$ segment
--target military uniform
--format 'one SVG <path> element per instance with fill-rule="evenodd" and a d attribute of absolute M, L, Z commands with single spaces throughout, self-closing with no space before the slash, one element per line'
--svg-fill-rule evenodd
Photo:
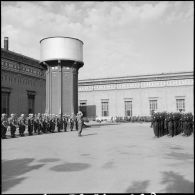
<path fill-rule="evenodd" d="M 28 121 L 28 130 L 29 136 L 33 135 L 34 122 L 33 115 L 34 114 L 29 114 Z"/>
<path fill-rule="evenodd" d="M 73 113 L 70 117 L 70 131 L 73 131 L 74 124 L 75 122 L 75 117 Z"/>
<path fill-rule="evenodd" d="M 1 132 L 2 130 L 1 135 L 2 139 L 6 139 L 6 135 L 8 124 L 8 120 L 6 114 L 2 114 L 1 121 Z"/>
<path fill-rule="evenodd" d="M 62 126 L 63 125 L 62 120 L 60 115 L 59 118 L 58 116 L 56 120 L 58 132 L 61 132 Z"/>
<path fill-rule="evenodd" d="M 65 132 L 67 131 L 68 117 L 65 115 L 64 115 L 62 120 L 63 124 L 63 128 Z"/>
<path fill-rule="evenodd" d="M 11 114 L 11 116 L 8 120 L 9 126 L 10 126 L 11 136 L 13 138 L 15 138 L 15 135 L 16 129 L 18 125 L 17 126 L 17 121 L 14 114 Z"/>
<path fill-rule="evenodd" d="M 83 119 L 83 115 L 81 111 L 80 110 L 77 114 L 78 130 L 78 136 L 81 136 L 83 125 L 83 121 L 84 123 Z"/>
<path fill-rule="evenodd" d="M 168 120 L 168 130 L 169 134 L 167 134 L 173 137 L 174 136 L 173 123 L 172 115 L 171 114 Z"/>
<path fill-rule="evenodd" d="M 19 129 L 19 134 L 20 136 L 24 136 L 25 129 L 26 125 L 26 122 L 23 114 L 19 117 L 18 121 Z"/>

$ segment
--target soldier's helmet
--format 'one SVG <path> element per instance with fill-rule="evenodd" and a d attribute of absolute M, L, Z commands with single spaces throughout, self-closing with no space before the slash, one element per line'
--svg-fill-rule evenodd
<path fill-rule="evenodd" d="M 10 116 L 13 117 L 16 115 L 12 113 Z"/>
<path fill-rule="evenodd" d="M 81 116 L 84 114 L 80 111 L 79 110 L 78 115 L 82 115 Z"/>
<path fill-rule="evenodd" d="M 24 117 L 24 114 L 21 114 L 21 117 Z"/>

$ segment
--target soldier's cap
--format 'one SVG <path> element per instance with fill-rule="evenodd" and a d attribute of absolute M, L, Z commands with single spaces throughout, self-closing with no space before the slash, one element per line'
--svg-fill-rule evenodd
<path fill-rule="evenodd" d="M 21 114 L 21 116 L 24 116 L 24 114 Z"/>
<path fill-rule="evenodd" d="M 16 115 L 12 113 L 11 116 L 12 116 Z"/>

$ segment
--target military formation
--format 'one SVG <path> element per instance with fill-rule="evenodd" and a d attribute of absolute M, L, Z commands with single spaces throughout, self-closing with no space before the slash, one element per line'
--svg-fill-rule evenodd
<path fill-rule="evenodd" d="M 172 137 L 180 134 L 184 136 L 189 136 L 193 133 L 194 125 L 194 121 L 192 113 L 183 113 L 179 112 L 175 113 L 159 112 L 155 113 L 153 113 L 152 118 L 151 127 L 153 127 L 155 137 L 161 137 L 165 135 Z"/>
<path fill-rule="evenodd" d="M 2 139 L 6 139 L 9 131 L 10 133 L 11 138 L 15 138 L 16 136 L 16 131 L 18 130 L 20 138 L 21 137 L 25 136 L 25 133 L 30 136 L 37 134 L 51 133 L 58 132 L 64 132 L 76 130 L 78 131 L 78 136 L 81 136 L 83 126 L 84 122 L 83 119 L 83 115 L 81 111 L 79 111 L 76 116 L 73 112 L 70 116 L 66 114 L 61 117 L 61 115 L 47 114 L 30 114 L 26 117 L 23 113 L 18 118 L 16 114 L 11 114 L 9 118 L 6 114 L 2 114 L 1 121 L 1 135 Z"/>

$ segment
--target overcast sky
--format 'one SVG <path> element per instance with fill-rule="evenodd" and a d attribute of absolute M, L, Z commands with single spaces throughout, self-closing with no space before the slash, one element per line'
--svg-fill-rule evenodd
<path fill-rule="evenodd" d="M 144 2 L 128 1 L 99 2 L 93 1 L 79 2 L 57 1 L 38 1 L 34 2 L 28 1 L 21 1 L 11 2 L 1 1 L 2 5 L 1 8 L 1 43 L 3 48 L 3 36 L 9 36 L 9 50 L 40 60 L 40 39 L 50 36 L 68 36 L 80 39 L 84 42 L 84 67 L 79 70 L 79 79 L 96 78 L 145 74 L 184 71 L 193 71 L 193 25 L 194 5 L 193 1 L 177 1 L 173 2 L 159 1 Z"/>

